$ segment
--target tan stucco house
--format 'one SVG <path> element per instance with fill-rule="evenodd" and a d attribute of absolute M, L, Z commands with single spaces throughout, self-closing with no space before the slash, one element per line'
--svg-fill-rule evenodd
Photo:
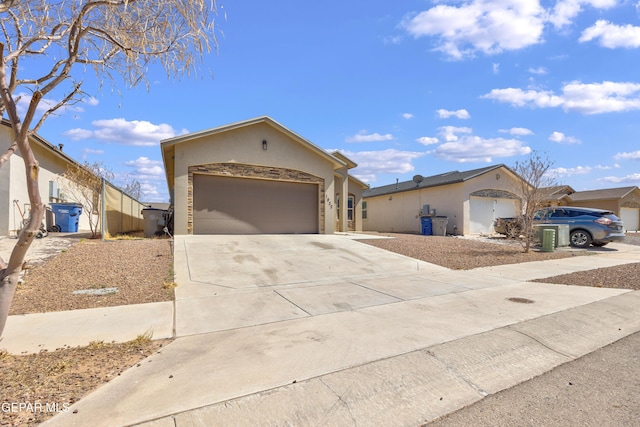
<path fill-rule="evenodd" d="M 0 236 L 14 236 L 22 226 L 22 217 L 28 215 L 30 207 L 25 175 L 25 167 L 23 159 L 19 151 L 12 155 L 0 169 Z M 33 135 L 30 139 L 32 149 L 40 167 L 38 179 L 39 189 L 43 203 L 54 203 L 66 201 L 64 194 L 61 194 L 60 175 L 66 171 L 69 165 L 77 163 L 62 150 L 62 146 L 55 146 L 37 135 Z M 6 152 L 13 140 L 12 130 L 8 121 L 3 120 L 0 124 L 0 153 Z M 85 230 L 89 229 L 88 219 L 81 215 L 79 227 Z M 50 212 L 45 220 L 52 221 Z"/>
<path fill-rule="evenodd" d="M 636 231 L 640 230 L 640 189 L 636 186 L 629 187 L 624 187 L 572 192 L 563 196 L 562 203 L 566 205 L 604 209 L 612 211 L 623 220 L 625 231 Z"/>
<path fill-rule="evenodd" d="M 39 164 L 38 185 L 41 199 L 47 208 L 43 223 L 50 232 L 57 221 L 51 207 L 51 203 L 75 203 L 81 201 L 73 200 L 74 184 L 62 177 L 70 166 L 82 166 L 63 151 L 63 145 L 54 145 L 37 135 L 30 136 L 30 145 Z M 21 154 L 18 150 L 0 168 L 0 236 L 16 236 L 22 226 L 23 218 L 28 218 L 30 206 L 25 175 L 25 166 Z M 141 203 L 124 194 L 121 189 L 105 181 L 104 188 L 101 195 L 101 212 L 93 212 L 93 222 L 100 225 L 102 231 L 114 234 L 142 229 Z M 13 133 L 9 121 L 3 120 L 0 124 L 0 153 L 5 153 L 13 141 Z M 89 214 L 84 208 L 78 219 L 78 230 L 82 232 L 90 231 Z"/>
<path fill-rule="evenodd" d="M 362 231 L 362 191 L 368 186 L 347 173 L 357 165 L 339 153 L 329 153 L 269 117 L 265 116 L 189 134 L 161 141 L 161 147 L 171 201 L 174 211 L 174 234 L 240 234 L 333 233 L 339 231 Z"/>
<path fill-rule="evenodd" d="M 415 233 L 421 233 L 421 216 L 431 214 L 447 217 L 446 234 L 462 235 L 479 234 L 489 234 L 493 232 L 493 222 L 495 218 L 517 216 L 521 211 L 521 200 L 515 193 L 521 184 L 521 179 L 510 169 L 502 164 L 462 172 L 454 171 L 427 177 L 416 175 L 413 180 L 369 189 L 362 194 L 365 211 L 363 222 L 364 231 Z"/>

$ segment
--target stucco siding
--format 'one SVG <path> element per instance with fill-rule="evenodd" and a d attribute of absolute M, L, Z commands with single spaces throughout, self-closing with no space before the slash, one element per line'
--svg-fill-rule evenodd
<path fill-rule="evenodd" d="M 12 235 L 20 228 L 22 219 L 20 213 L 15 205 L 14 200 L 18 203 L 23 214 L 30 208 L 30 204 L 26 182 L 26 170 L 22 156 L 17 151 L 0 169 L 0 199 L 2 208 L 0 212 L 0 235 Z M 50 203 L 49 194 L 49 181 L 58 182 L 58 188 L 62 187 L 60 175 L 66 171 L 68 163 L 64 158 L 37 143 L 33 142 L 31 146 L 40 167 L 38 179 L 38 186 L 42 202 L 46 205 Z M 11 130 L 4 126 L 0 126 L 0 148 L 4 152 L 9 145 L 11 136 Z M 80 219 L 79 230 L 89 230 L 89 222 L 87 217 L 83 214 Z"/>
<path fill-rule="evenodd" d="M 602 200 L 584 201 L 570 202 L 569 206 L 583 207 L 599 209 L 609 210 L 617 214 L 619 213 L 619 200 Z"/>
<path fill-rule="evenodd" d="M 430 209 L 435 209 L 438 216 L 448 216 L 447 232 L 451 234 L 460 227 L 461 219 L 463 215 L 463 207 L 461 203 L 464 188 L 462 184 L 453 184 L 445 187 L 436 187 L 366 198 L 367 204 L 367 219 L 363 221 L 363 230 L 368 231 L 411 233 L 420 233 L 421 227 L 420 213 L 424 205 L 429 205 Z"/>
<path fill-rule="evenodd" d="M 333 195 L 334 189 L 333 164 L 329 160 L 269 125 L 262 123 L 253 125 L 205 136 L 198 139 L 190 140 L 175 145 L 174 161 L 175 173 L 174 225 L 176 234 L 188 234 L 192 231 L 189 227 L 189 207 L 192 202 L 189 198 L 189 178 L 190 168 L 202 165 L 227 164 L 237 164 L 245 169 L 254 166 L 256 170 L 263 168 L 263 175 L 252 177 L 279 180 L 296 180 L 292 178 L 282 178 L 289 175 L 288 171 L 300 171 L 313 176 L 324 183 L 324 193 Z M 332 214 L 321 215 L 323 223 L 319 226 L 320 232 L 333 233 L 334 223 Z M 324 194 L 319 202 L 322 210 L 326 201 Z M 226 176 L 237 176 L 233 170 Z M 266 140 L 266 150 L 262 142 Z M 270 172 L 269 167 L 273 168 Z"/>
<path fill-rule="evenodd" d="M 499 200 L 500 212 L 512 205 L 515 212 L 519 207 L 519 203 L 513 203 L 511 199 L 517 199 L 514 193 L 518 189 L 519 179 L 506 168 L 502 167 L 464 181 L 424 188 L 420 188 L 364 198 L 367 203 L 367 218 L 363 220 L 363 230 L 369 231 L 412 233 L 419 233 L 421 229 L 421 222 L 419 214 L 425 205 L 429 205 L 429 210 L 435 210 L 436 216 L 444 216 L 448 217 L 447 234 L 466 235 L 471 234 L 472 226 L 471 195 L 474 194 L 478 197 L 485 197 Z M 485 216 L 486 228 L 489 229 L 492 221 Z"/>

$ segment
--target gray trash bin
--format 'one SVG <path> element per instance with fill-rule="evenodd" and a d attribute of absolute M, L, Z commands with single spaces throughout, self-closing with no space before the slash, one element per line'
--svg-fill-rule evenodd
<path fill-rule="evenodd" d="M 432 218 L 432 234 L 435 236 L 446 236 L 446 230 L 448 222 L 448 217 L 444 216 L 437 216 Z"/>

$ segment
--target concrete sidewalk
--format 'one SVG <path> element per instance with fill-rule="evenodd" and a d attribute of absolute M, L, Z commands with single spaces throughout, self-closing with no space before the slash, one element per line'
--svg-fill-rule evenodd
<path fill-rule="evenodd" d="M 74 412 L 61 413 L 44 425 L 210 425 L 418 425 L 526 380 L 640 330 L 640 292 L 526 282 L 539 277 L 640 261 L 640 247 L 622 245 L 598 255 L 465 271 L 451 271 L 354 242 L 347 236 L 251 236 L 253 248 L 235 236 L 225 242 L 192 236 L 176 238 L 176 272 L 179 285 L 176 303 L 176 340 L 162 350 L 73 405 Z"/>

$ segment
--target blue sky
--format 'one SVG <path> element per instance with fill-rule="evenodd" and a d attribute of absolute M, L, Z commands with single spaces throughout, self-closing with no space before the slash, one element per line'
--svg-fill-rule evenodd
<path fill-rule="evenodd" d="M 77 160 L 102 161 L 117 174 L 119 182 L 134 178 L 143 183 L 144 201 L 169 201 L 159 145 L 161 139 L 266 115 L 326 150 L 340 150 L 360 165 L 351 173 L 374 187 L 411 179 L 416 174 L 427 176 L 454 170 L 466 170 L 501 163 L 511 166 L 534 150 L 552 159 L 558 182 L 580 190 L 640 185 L 640 5 L 638 1 L 603 0 L 397 1 L 342 1 L 304 2 L 288 0 L 219 2 L 219 49 L 204 58 L 199 75 L 169 81 L 160 69 L 149 71 L 150 88 L 118 89 L 106 85 L 91 98 L 48 120 L 39 133 L 50 142 L 64 145 L 64 150 Z"/>

